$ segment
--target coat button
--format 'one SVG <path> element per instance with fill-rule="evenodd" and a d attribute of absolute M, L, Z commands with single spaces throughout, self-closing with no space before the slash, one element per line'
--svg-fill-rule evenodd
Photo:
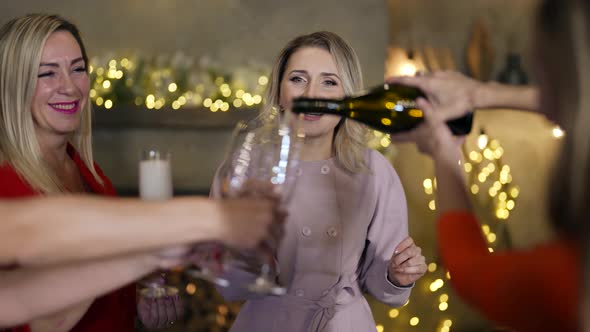
<path fill-rule="evenodd" d="M 321 173 L 324 174 L 328 174 L 330 171 L 330 167 L 327 165 L 323 165 L 321 168 Z"/>
<path fill-rule="evenodd" d="M 330 237 L 337 237 L 338 233 L 338 231 L 336 227 L 333 226 L 328 228 L 327 233 Z"/>
<path fill-rule="evenodd" d="M 306 226 L 305 226 L 303 227 L 302 227 L 301 231 L 304 236 L 308 237 L 310 236 L 312 232 L 310 228 Z"/>
<path fill-rule="evenodd" d="M 299 169 L 296 170 L 296 176 L 301 176 L 303 174 L 303 170 L 299 168 Z"/>
<path fill-rule="evenodd" d="M 299 297 L 303 297 L 305 293 L 303 289 L 298 289 L 295 291 L 295 295 Z"/>

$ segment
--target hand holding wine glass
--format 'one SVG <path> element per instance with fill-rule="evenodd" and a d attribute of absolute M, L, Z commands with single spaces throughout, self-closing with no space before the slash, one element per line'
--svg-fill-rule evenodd
<path fill-rule="evenodd" d="M 265 247 L 274 247 L 283 235 L 283 226 L 287 213 L 282 207 L 278 205 L 278 198 L 270 193 L 261 193 L 259 187 L 256 192 L 249 196 L 245 192 L 243 197 L 218 201 L 220 208 L 219 210 L 225 221 L 222 225 L 224 228 L 223 234 L 225 234 L 223 244 L 230 248 L 250 250 Z"/>
<path fill-rule="evenodd" d="M 229 179 L 219 174 L 225 174 L 225 168 L 221 166 L 212 189 L 212 197 L 217 198 L 218 210 L 223 221 L 217 225 L 223 228 L 221 232 L 222 236 L 220 241 L 216 241 L 196 244 L 190 262 L 196 267 L 185 270 L 191 276 L 208 281 L 218 286 L 225 287 L 229 286 L 229 281 L 223 277 L 226 265 L 230 264 L 237 265 L 246 270 L 251 270 L 260 252 L 274 253 L 283 234 L 283 226 L 286 216 L 286 212 L 280 205 L 280 196 L 273 185 L 253 179 L 246 180 L 240 189 L 229 194 Z"/>

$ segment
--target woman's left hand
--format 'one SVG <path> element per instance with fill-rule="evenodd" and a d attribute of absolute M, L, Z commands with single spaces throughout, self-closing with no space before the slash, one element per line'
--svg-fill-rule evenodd
<path fill-rule="evenodd" d="M 394 284 L 398 286 L 409 286 L 424 275 L 427 269 L 425 258 L 421 253 L 421 248 L 416 245 L 411 237 L 408 236 L 397 246 L 390 261 L 388 269 L 388 279 Z"/>
<path fill-rule="evenodd" d="M 184 305 L 178 294 L 174 295 L 167 295 L 159 297 L 149 297 L 141 295 L 140 296 L 137 308 L 140 320 L 144 326 L 150 329 L 169 327 L 184 316 Z"/>

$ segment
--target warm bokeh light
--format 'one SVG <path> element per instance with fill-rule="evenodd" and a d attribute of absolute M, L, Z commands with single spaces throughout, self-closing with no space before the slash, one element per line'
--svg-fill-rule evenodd
<path fill-rule="evenodd" d="M 399 310 L 397 309 L 391 309 L 389 312 L 389 317 L 392 318 L 397 318 L 399 315 Z"/>
<path fill-rule="evenodd" d="M 162 57 L 155 63 L 140 56 L 126 57 L 111 59 L 105 62 L 99 63 L 94 59 L 94 63 L 89 64 L 89 73 L 91 77 L 92 90 L 91 97 L 92 102 L 98 106 L 102 106 L 107 99 L 137 106 L 144 104 L 149 109 L 159 109 L 169 107 L 176 110 L 187 107 L 198 107 L 203 106 L 212 111 L 228 111 L 232 108 L 239 108 L 245 106 L 252 107 L 263 102 L 263 94 L 269 82 L 268 76 L 259 72 L 262 68 L 257 66 L 253 68 L 247 67 L 238 69 L 238 77 L 234 77 L 234 73 L 225 73 L 211 77 L 212 73 L 219 71 L 199 65 L 191 65 L 196 62 L 188 58 L 178 62 L 176 56 L 172 57 Z M 219 104 L 215 107 L 201 105 L 204 98 L 221 97 L 226 106 Z M 151 101 L 146 98 L 150 95 L 157 96 L 156 100 Z M 118 80 L 123 80 L 122 84 L 115 83 Z M 263 72 L 271 72 L 269 67 Z M 134 63 L 142 63 L 139 67 Z M 246 100 L 241 99 L 246 94 Z"/>
<path fill-rule="evenodd" d="M 487 146 L 489 138 L 486 134 L 482 134 L 480 135 L 479 135 L 477 140 L 477 144 L 480 150 L 482 150 Z"/>
<path fill-rule="evenodd" d="M 444 281 L 441 279 L 437 279 L 431 283 L 429 288 L 431 292 L 435 292 L 444 286 Z"/>
<path fill-rule="evenodd" d="M 111 109 L 113 106 L 113 102 L 110 100 L 106 100 L 104 103 L 104 107 L 107 109 Z"/>
<path fill-rule="evenodd" d="M 565 133 L 559 126 L 555 126 L 552 130 L 552 133 L 553 137 L 558 139 L 563 137 L 565 134 Z"/>
<path fill-rule="evenodd" d="M 431 272 L 435 272 L 437 268 L 437 264 L 433 262 L 433 263 L 428 264 L 428 271 Z"/>
<path fill-rule="evenodd" d="M 188 283 L 186 287 L 186 290 L 187 294 L 192 295 L 194 295 L 197 289 L 195 284 L 191 283 Z"/>
<path fill-rule="evenodd" d="M 416 74 L 417 70 L 417 69 L 414 63 L 410 62 L 406 62 L 408 63 L 404 63 L 400 68 L 400 74 L 403 76 L 413 76 Z"/>

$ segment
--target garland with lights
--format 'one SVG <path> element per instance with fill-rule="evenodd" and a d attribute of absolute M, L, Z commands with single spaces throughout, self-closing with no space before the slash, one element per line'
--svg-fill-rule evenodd
<path fill-rule="evenodd" d="M 167 107 L 177 110 L 183 108 L 206 108 L 213 112 L 253 107 L 263 102 L 262 95 L 269 81 L 267 74 L 271 70 L 264 65 L 254 63 L 244 67 L 228 70 L 223 70 L 205 57 L 197 62 L 194 58 L 178 53 L 170 57 L 150 57 L 135 55 L 120 57 L 109 57 L 105 59 L 94 58 L 90 61 L 89 72 L 91 76 L 91 84 L 90 97 L 94 104 L 108 110 L 118 105 L 134 105 L 156 110 Z"/>

